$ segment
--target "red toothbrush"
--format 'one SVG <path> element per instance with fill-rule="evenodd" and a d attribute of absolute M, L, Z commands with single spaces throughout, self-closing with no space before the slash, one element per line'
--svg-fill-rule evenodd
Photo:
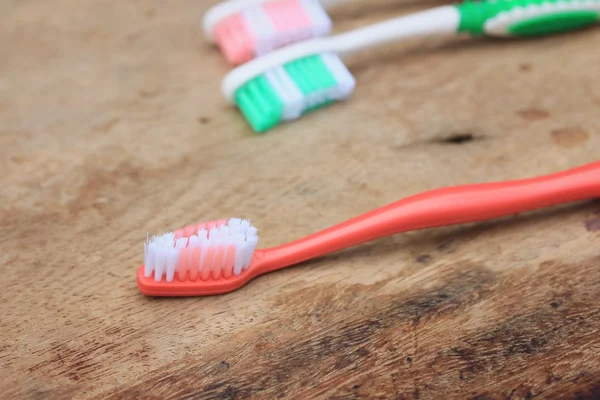
<path fill-rule="evenodd" d="M 520 180 L 450 187 L 430 191 L 403 199 L 322 231 L 284 245 L 267 249 L 254 250 L 258 241 L 257 231 L 248 221 L 239 219 L 224 220 L 194 226 L 145 240 L 145 264 L 138 269 L 137 282 L 141 293 L 152 296 L 196 296 L 220 294 L 236 290 L 255 277 L 342 249 L 389 235 L 419 229 L 474 222 L 507 216 L 522 212 L 570 202 L 600 197 L 600 161 L 552 175 Z"/>

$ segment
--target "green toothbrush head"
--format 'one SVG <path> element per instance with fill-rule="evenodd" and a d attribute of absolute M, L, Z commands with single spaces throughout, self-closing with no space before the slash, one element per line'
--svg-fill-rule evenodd
<path fill-rule="evenodd" d="M 235 92 L 234 100 L 248 121 L 255 132 L 262 133 L 285 121 L 293 120 L 304 114 L 333 102 L 343 100 L 350 96 L 355 86 L 355 80 L 339 58 L 335 54 L 325 53 L 310 56 L 292 61 L 284 65 L 272 69 L 265 73 L 248 81 Z"/>
<path fill-rule="evenodd" d="M 492 36 L 539 36 L 568 31 L 592 25 L 600 20 L 600 0 L 495 0 L 497 1 L 466 2 L 460 5 L 456 6 L 460 14 L 460 21 L 459 32 L 466 32 L 476 35 L 486 34 Z"/>

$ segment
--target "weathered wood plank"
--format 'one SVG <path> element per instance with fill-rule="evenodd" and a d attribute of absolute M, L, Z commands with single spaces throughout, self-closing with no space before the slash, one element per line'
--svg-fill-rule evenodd
<path fill-rule="evenodd" d="M 217 97 L 220 79 L 228 69 L 218 54 L 199 39 L 199 19 L 209 1 L 127 2 L 63 0 L 51 2 L 4 2 L 0 4 L 0 260 L 1 305 L 0 390 L 3 398 L 499 398 L 597 398 L 600 394 L 600 236 L 600 203 L 586 202 L 479 224 L 410 233 L 384 239 L 258 279 L 241 290 L 224 296 L 189 299 L 150 299 L 138 294 L 134 276 L 146 231 L 157 233 L 195 221 L 227 216 L 250 217 L 261 232 L 261 246 L 275 245 L 315 231 L 381 205 L 421 191 L 447 185 L 523 177 L 548 173 L 597 160 L 600 143 L 599 31 L 595 29 L 540 40 L 510 41 L 457 39 L 417 41 L 366 54 L 348 62 L 359 84 L 349 103 L 334 105 L 263 136 L 252 135 L 238 113 Z M 435 4 L 380 3 L 369 14 L 361 4 L 334 14 L 340 31 Z"/>

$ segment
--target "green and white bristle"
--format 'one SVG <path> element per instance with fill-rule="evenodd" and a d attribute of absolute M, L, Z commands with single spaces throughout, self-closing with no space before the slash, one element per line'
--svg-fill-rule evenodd
<path fill-rule="evenodd" d="M 276 67 L 257 77 L 248 81 L 235 92 L 234 100 L 252 127 L 257 132 L 263 132 L 282 122 L 295 119 L 308 112 L 335 101 L 346 100 L 355 88 L 355 80 L 338 56 L 332 53 L 324 53 L 295 60 L 284 65 Z"/>

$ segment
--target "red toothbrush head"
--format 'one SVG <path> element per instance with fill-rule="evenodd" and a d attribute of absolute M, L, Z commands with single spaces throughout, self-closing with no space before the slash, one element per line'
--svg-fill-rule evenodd
<path fill-rule="evenodd" d="M 258 241 L 257 230 L 248 220 L 234 218 L 229 220 L 223 220 L 190 226 L 179 230 L 150 238 L 144 244 L 144 264 L 138 269 L 137 276 L 138 287 L 142 293 L 152 296 L 193 296 L 225 293 L 239 288 L 254 276 L 253 271 L 248 270 L 253 258 L 260 258 L 255 249 Z"/>

